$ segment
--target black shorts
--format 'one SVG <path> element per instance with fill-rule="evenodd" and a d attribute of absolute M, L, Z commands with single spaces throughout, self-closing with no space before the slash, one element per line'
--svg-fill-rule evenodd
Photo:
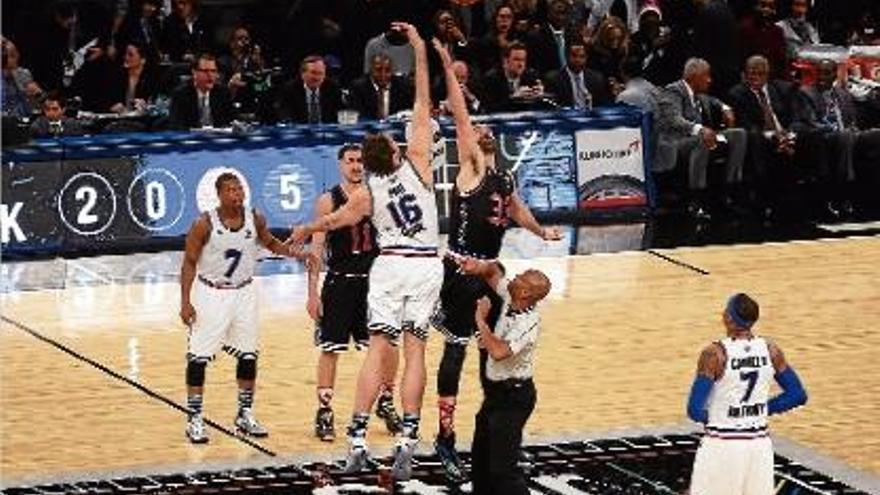
<path fill-rule="evenodd" d="M 448 256 L 443 259 L 444 267 L 444 278 L 440 298 L 440 306 L 432 321 L 435 327 L 443 333 L 446 338 L 447 342 L 466 346 L 473 335 L 476 327 L 474 318 L 476 307 L 476 301 L 485 296 L 489 297 L 492 302 L 493 313 L 500 312 L 501 298 L 482 278 L 461 272 L 456 261 Z M 493 320 L 498 316 L 490 315 L 490 319 Z"/>
<path fill-rule="evenodd" d="M 360 349 L 368 345 L 369 337 L 367 330 L 367 296 L 369 284 L 367 276 L 347 276 L 330 272 L 325 278 L 322 289 L 321 298 L 323 313 L 316 327 L 315 334 L 315 345 L 323 351 L 328 352 L 342 352 L 348 349 L 349 341 L 353 340 L 356 348 Z"/>

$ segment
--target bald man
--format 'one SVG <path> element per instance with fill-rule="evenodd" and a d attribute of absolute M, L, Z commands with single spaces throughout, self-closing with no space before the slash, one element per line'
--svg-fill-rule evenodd
<path fill-rule="evenodd" d="M 482 494 L 527 495 L 529 490 L 517 463 L 522 442 L 522 430 L 535 407 L 536 392 L 533 380 L 534 358 L 539 330 L 540 318 L 535 306 L 549 293 L 552 284 L 542 271 L 531 269 L 517 275 L 511 280 L 505 279 L 503 269 L 498 262 L 478 262 L 472 259 L 461 261 L 462 270 L 483 277 L 502 299 L 501 315 L 492 331 L 489 326 L 490 301 L 486 296 L 478 301 L 475 316 L 480 343 L 487 355 L 483 376 L 484 401 L 477 415 L 472 448 L 472 472 L 473 492 Z"/>

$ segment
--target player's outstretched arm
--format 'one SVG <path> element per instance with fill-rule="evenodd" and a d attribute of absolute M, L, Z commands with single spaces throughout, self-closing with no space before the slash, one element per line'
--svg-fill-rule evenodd
<path fill-rule="evenodd" d="M 544 240 L 551 240 L 556 241 L 562 239 L 562 233 L 560 229 L 556 227 L 544 227 L 539 224 L 529 208 L 520 197 L 516 190 L 511 195 L 511 200 L 508 209 L 508 216 L 516 222 L 521 227 L 531 232 Z"/>
<path fill-rule="evenodd" d="M 313 257 L 312 262 L 308 264 L 308 287 L 307 310 L 311 318 L 316 322 L 322 314 L 321 300 L 318 285 L 320 273 L 323 263 L 326 236 L 326 232 L 314 232 L 311 237 L 311 244 L 310 251 Z M 324 193 L 318 198 L 315 208 L 315 220 L 333 211 L 333 204 L 332 199 L 329 193 Z"/>
<path fill-rule="evenodd" d="M 706 403 L 715 381 L 723 374 L 723 352 L 718 343 L 712 343 L 703 350 L 698 361 L 697 372 L 690 393 L 687 406 L 687 414 L 693 421 L 705 424 L 708 420 L 708 412 L 706 408 Z"/>
<path fill-rule="evenodd" d="M 271 233 L 268 228 L 265 216 L 254 210 L 254 220 L 258 239 L 264 247 L 275 254 L 282 256 L 287 256 L 296 258 L 302 261 L 306 261 L 310 257 L 308 253 L 298 249 L 290 243 L 282 242 Z"/>
<path fill-rule="evenodd" d="M 401 22 L 393 22 L 391 28 L 403 32 L 407 37 L 414 50 L 415 58 L 414 78 L 415 82 L 415 94 L 412 117 L 412 131 L 407 148 L 407 157 L 415 166 L 417 171 L 425 184 L 429 186 L 433 186 L 433 173 L 431 165 L 431 146 L 433 139 L 433 130 L 430 119 L 431 103 L 429 89 L 427 57 L 425 43 L 414 26 L 410 24 Z"/>
<path fill-rule="evenodd" d="M 486 282 L 493 290 L 497 290 L 499 284 L 504 276 L 504 268 L 500 263 L 493 261 L 483 261 L 475 258 L 468 257 L 457 260 L 458 265 L 463 272 L 483 278 Z"/>
<path fill-rule="evenodd" d="M 768 347 L 773 365 L 776 372 L 774 378 L 782 389 L 782 393 L 774 397 L 768 401 L 768 414 L 773 415 L 785 412 L 792 409 L 806 404 L 808 399 L 807 394 L 798 375 L 792 367 L 788 364 L 782 351 L 776 344 L 768 341 Z"/>
<path fill-rule="evenodd" d="M 448 51 L 437 38 L 432 38 L 432 44 L 442 60 L 447 91 L 447 98 L 455 122 L 458 153 L 460 168 L 458 173 L 476 177 L 481 176 L 485 169 L 485 160 L 483 160 L 476 133 L 471 123 L 469 113 L 462 89 L 454 73 L 452 58 Z"/>
<path fill-rule="evenodd" d="M 297 245 L 301 245 L 316 232 L 325 232 L 347 226 L 352 226 L 358 223 L 363 218 L 372 214 L 372 197 L 366 188 L 358 188 L 350 194 L 348 202 L 337 210 L 321 216 L 308 224 L 295 227 L 291 235 L 291 241 Z"/>
<path fill-rule="evenodd" d="M 187 235 L 185 243 L 185 250 L 182 262 L 180 278 L 181 292 L 181 305 L 179 314 L 184 325 L 191 326 L 195 321 L 197 315 L 190 298 L 191 289 L 196 275 L 197 264 L 203 249 L 208 240 L 210 233 L 210 222 L 206 215 L 201 215 L 194 222 Z"/>

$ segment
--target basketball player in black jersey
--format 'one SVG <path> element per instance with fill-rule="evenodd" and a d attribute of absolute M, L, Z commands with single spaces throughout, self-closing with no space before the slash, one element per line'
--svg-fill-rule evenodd
<path fill-rule="evenodd" d="M 500 301 L 496 293 L 482 279 L 461 272 L 457 261 L 467 257 L 488 260 L 496 259 L 501 249 L 502 239 L 510 220 L 545 240 L 560 240 L 561 232 L 556 228 L 543 228 L 535 219 L 529 209 L 517 194 L 515 180 L 511 172 L 497 169 L 495 165 L 496 142 L 489 128 L 485 126 L 474 126 L 471 122 L 461 88 L 452 70 L 452 59 L 444 48 L 434 39 L 434 44 L 443 62 L 449 102 L 455 122 L 459 163 L 460 167 L 456 179 L 450 208 L 448 249 L 444 262 L 444 281 L 441 293 L 441 306 L 433 322 L 447 338 L 437 378 L 439 417 L 439 429 L 435 447 L 449 478 L 454 481 L 462 481 L 464 477 L 455 447 L 454 414 L 461 372 L 467 345 L 476 328 L 474 319 L 476 302 L 484 296 L 489 297 L 495 307 L 500 307 Z"/>
<path fill-rule="evenodd" d="M 367 311 L 368 273 L 377 253 L 376 230 L 367 216 L 355 225 L 312 235 L 312 262 L 309 266 L 307 311 L 316 324 L 315 343 L 321 352 L 317 363 L 317 397 L 319 405 L 315 421 L 315 435 L 322 440 L 331 442 L 335 437 L 332 403 L 339 353 L 346 351 L 351 339 L 358 350 L 368 344 Z M 364 174 L 361 146 L 357 144 L 346 144 L 341 147 L 338 153 L 341 182 L 319 197 L 316 204 L 316 218 L 338 209 L 345 204 L 353 191 L 363 186 Z M 394 407 L 392 393 L 397 361 L 396 353 L 386 369 L 388 376 L 377 404 L 377 416 L 384 419 L 389 430 L 393 433 L 400 431 L 400 419 Z M 318 292 L 318 283 L 325 247 L 327 270 L 320 296 Z"/>

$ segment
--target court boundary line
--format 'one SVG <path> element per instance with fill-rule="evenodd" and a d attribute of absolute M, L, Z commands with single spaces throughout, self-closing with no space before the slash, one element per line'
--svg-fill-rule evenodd
<path fill-rule="evenodd" d="M 109 376 L 130 386 L 180 412 L 190 414 L 190 410 L 165 396 L 136 381 L 129 378 L 90 358 L 51 338 L 46 336 L 22 323 L 12 319 L 4 315 L 0 315 L 0 320 L 22 331 L 79 361 L 87 364 Z M 207 425 L 221 432 L 270 457 L 278 457 L 277 453 L 242 435 L 237 434 L 228 428 L 206 417 L 203 419 Z"/>
<path fill-rule="evenodd" d="M 644 252 L 659 258 L 670 263 L 695 272 L 703 276 L 707 276 L 710 275 L 710 272 L 694 265 L 688 263 L 671 257 L 663 254 L 659 252 L 654 249 L 649 249 Z"/>

